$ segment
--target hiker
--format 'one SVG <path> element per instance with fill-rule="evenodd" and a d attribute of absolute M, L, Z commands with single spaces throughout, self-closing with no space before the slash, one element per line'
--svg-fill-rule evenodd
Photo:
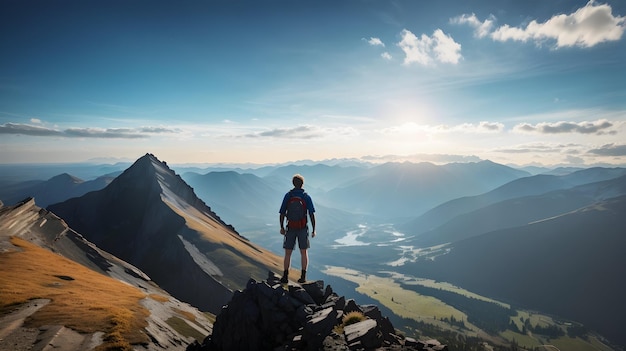
<path fill-rule="evenodd" d="M 306 193 L 302 187 L 304 183 L 304 176 L 297 174 L 293 176 L 292 181 L 294 188 L 285 194 L 279 211 L 280 215 L 280 233 L 284 235 L 283 248 L 285 249 L 284 264 L 284 271 L 281 280 L 282 283 L 287 283 L 292 253 L 297 239 L 301 255 L 301 276 L 298 282 L 303 284 L 306 280 L 306 271 L 308 264 L 308 254 L 307 250 L 310 246 L 309 235 L 309 229 L 307 223 L 307 212 L 310 219 L 312 228 L 311 237 L 315 237 L 316 233 L 315 209 L 311 197 Z M 287 229 L 285 229 L 285 219 L 287 219 Z"/>

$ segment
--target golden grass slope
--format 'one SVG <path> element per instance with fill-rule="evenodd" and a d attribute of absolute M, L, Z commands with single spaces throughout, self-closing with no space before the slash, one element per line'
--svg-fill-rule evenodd
<path fill-rule="evenodd" d="M 210 250 L 203 252 L 226 273 L 220 279 L 223 284 L 231 289 L 243 289 L 249 277 L 258 280 L 266 279 L 268 270 L 282 275 L 283 269 L 283 258 L 270 251 L 251 242 L 218 223 L 212 218 L 192 207 L 183 210 L 176 206 L 165 198 L 165 203 L 175 212 L 185 220 L 187 226 L 201 235 L 208 243 L 212 243 Z M 290 279 L 297 280 L 300 276 L 300 270 L 290 268 Z M 291 259 L 299 260 L 297 252 Z"/>
<path fill-rule="evenodd" d="M 19 248 L 15 251 L 0 253 L 0 311 L 17 304 L 24 303 L 32 299 L 40 298 L 51 299 L 50 303 L 31 316 L 25 323 L 25 327 L 39 327 L 45 325 L 63 325 L 82 333 L 104 332 L 104 342 L 97 350 L 132 350 L 131 345 L 146 343 L 149 337 L 142 331 L 146 324 L 146 318 L 149 314 L 148 310 L 141 306 L 139 301 L 146 296 L 137 289 L 116 280 L 100 274 L 72 261 L 19 238 L 11 237 L 11 243 Z"/>

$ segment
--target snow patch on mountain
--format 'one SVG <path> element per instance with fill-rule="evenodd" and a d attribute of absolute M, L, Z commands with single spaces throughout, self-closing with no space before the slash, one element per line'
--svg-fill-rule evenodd
<path fill-rule="evenodd" d="M 191 256 L 194 261 L 203 271 L 212 276 L 223 276 L 223 274 L 219 268 L 211 261 L 194 245 L 188 241 L 183 238 L 182 235 L 178 235 L 186 250 Z"/>

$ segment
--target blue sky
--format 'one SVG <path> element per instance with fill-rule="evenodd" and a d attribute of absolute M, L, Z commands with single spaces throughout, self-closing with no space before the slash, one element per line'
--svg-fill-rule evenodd
<path fill-rule="evenodd" d="M 148 152 L 170 163 L 275 163 L 306 159 L 357 158 L 376 161 L 412 161 L 450 162 L 489 159 L 499 163 L 522 165 L 626 165 L 626 3 L 622 1 L 533 0 L 529 1 L 281 1 L 4 1 L 0 5 L 0 163 L 35 162 L 75 162 L 104 157 L 133 160 Z"/>

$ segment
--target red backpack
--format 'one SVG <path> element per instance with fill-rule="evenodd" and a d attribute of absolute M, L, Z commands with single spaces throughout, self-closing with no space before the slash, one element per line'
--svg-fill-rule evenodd
<path fill-rule="evenodd" d="M 307 217 L 306 219 L 307 209 L 306 202 L 304 198 L 304 193 L 300 196 L 290 192 L 291 196 L 288 201 L 286 208 L 286 216 L 288 221 L 287 226 L 290 229 L 301 229 L 307 226 L 307 222 Z"/>

